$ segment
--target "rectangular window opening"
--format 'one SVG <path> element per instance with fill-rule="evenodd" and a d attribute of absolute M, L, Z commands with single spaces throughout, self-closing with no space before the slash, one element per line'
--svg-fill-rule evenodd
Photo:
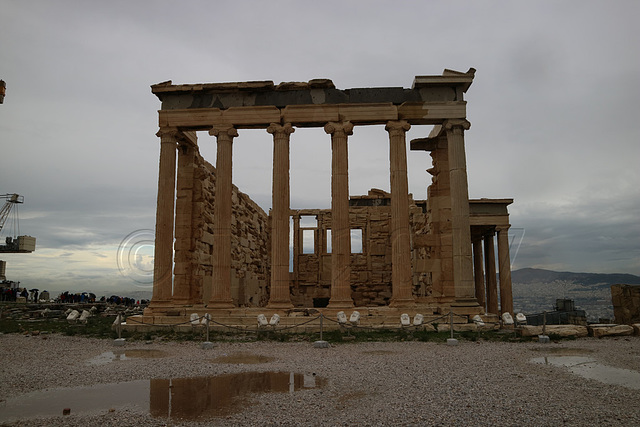
<path fill-rule="evenodd" d="M 362 229 L 350 229 L 351 245 L 351 253 L 355 254 L 359 254 L 363 253 L 363 234 Z"/>
<path fill-rule="evenodd" d="M 302 229 L 302 254 L 315 254 L 315 230 Z"/>
<path fill-rule="evenodd" d="M 300 227 L 303 228 L 317 228 L 317 217 L 314 215 L 301 215 L 300 218 Z"/>

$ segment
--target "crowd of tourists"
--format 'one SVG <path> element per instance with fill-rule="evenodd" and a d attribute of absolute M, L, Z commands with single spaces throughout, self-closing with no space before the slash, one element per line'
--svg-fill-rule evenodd
<path fill-rule="evenodd" d="M 109 297 L 103 296 L 98 299 L 95 294 L 86 292 L 76 293 L 66 291 L 61 293 L 55 298 L 53 302 L 60 303 L 86 303 L 90 304 L 98 302 L 117 305 L 122 305 L 127 307 L 142 306 L 148 305 L 149 301 L 144 299 L 140 300 L 133 298 L 114 295 Z M 37 289 L 30 289 L 11 286 L 0 286 L 0 301 L 5 302 L 50 302 L 50 297 L 49 292 L 45 290 L 41 292 Z"/>
<path fill-rule="evenodd" d="M 44 291 L 40 294 L 38 289 L 27 290 L 27 288 L 23 288 L 11 286 L 4 286 L 0 288 L 0 300 L 7 302 L 16 302 L 20 298 L 24 298 L 24 302 L 37 302 L 43 299 L 48 300 L 50 294 L 46 291 Z"/>

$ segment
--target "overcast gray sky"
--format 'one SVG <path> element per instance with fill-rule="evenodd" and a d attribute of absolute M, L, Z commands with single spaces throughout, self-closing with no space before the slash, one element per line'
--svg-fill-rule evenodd
<path fill-rule="evenodd" d="M 298 81 L 330 77 L 338 88 L 399 86 L 410 87 L 415 75 L 440 75 L 445 67 L 461 71 L 477 68 L 476 79 L 467 93 L 470 130 L 465 134 L 470 197 L 515 198 L 510 208 L 512 228 L 526 230 L 513 268 L 534 267 L 571 271 L 640 273 L 640 77 L 640 3 L 636 1 L 334 1 L 48 1 L 0 0 L 0 78 L 8 84 L 5 102 L 0 107 L 0 193 L 24 194 L 25 204 L 20 207 L 21 233 L 37 237 L 37 250 L 31 254 L 3 254 L 9 278 L 30 287 L 82 290 L 136 289 L 137 282 L 119 273 L 116 262 L 117 248 L 129 233 L 154 228 L 159 141 L 156 135 L 158 102 L 149 85 L 171 79 L 174 84 L 255 80 Z M 292 208 L 322 208 L 330 205 L 330 138 L 320 129 L 298 129 L 292 136 Z M 242 131 L 234 143 L 234 183 L 267 210 L 270 206 L 272 137 L 264 131 Z M 389 190 L 388 136 L 382 127 L 356 127 L 350 141 L 350 194 L 365 194 L 371 186 Z M 410 190 L 416 199 L 425 198 L 430 158 L 426 152 L 409 152 Z M 201 153 L 215 163 L 214 138 L 200 133 Z M 427 136 L 430 127 L 416 126 L 409 131 L 408 139 Z"/>

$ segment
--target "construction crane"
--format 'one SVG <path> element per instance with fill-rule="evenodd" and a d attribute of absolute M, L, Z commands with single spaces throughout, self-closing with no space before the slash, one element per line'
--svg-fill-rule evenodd
<path fill-rule="evenodd" d="M 14 193 L 10 194 L 0 195 L 0 199 L 6 199 L 6 202 L 0 210 L 0 233 L 4 228 L 5 224 L 10 216 L 12 209 L 15 213 L 11 222 L 13 224 L 14 234 L 6 237 L 4 245 L 0 244 L 0 253 L 29 253 L 34 251 L 36 239 L 33 237 L 24 235 L 19 237 L 19 219 L 16 205 L 24 203 L 24 197 Z"/>

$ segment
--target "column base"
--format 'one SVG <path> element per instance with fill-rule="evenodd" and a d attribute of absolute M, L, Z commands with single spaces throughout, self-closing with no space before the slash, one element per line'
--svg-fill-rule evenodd
<path fill-rule="evenodd" d="M 334 299 L 330 299 L 329 304 L 328 302 L 327 308 L 353 308 L 354 304 L 352 299 L 338 300 Z"/>
<path fill-rule="evenodd" d="M 217 301 L 213 302 L 209 302 L 206 306 L 206 308 L 213 309 L 221 309 L 236 308 L 232 301 Z"/>
<path fill-rule="evenodd" d="M 266 308 L 273 309 L 290 309 L 294 308 L 293 304 L 290 302 L 286 302 L 282 301 L 284 302 L 269 302 L 266 306 Z"/>
<path fill-rule="evenodd" d="M 176 306 L 188 306 L 193 304 L 191 303 L 190 303 L 188 299 L 184 298 L 179 298 L 181 299 L 173 299 L 172 304 Z"/>
<path fill-rule="evenodd" d="M 408 298 L 406 299 L 392 299 L 389 304 L 389 307 L 394 308 L 415 307 L 416 303 L 414 299 L 412 298 Z"/>
<path fill-rule="evenodd" d="M 464 307 L 474 307 L 479 306 L 478 300 L 474 297 L 468 297 L 464 298 L 456 298 L 454 302 L 451 303 L 451 306 Z"/>
<path fill-rule="evenodd" d="M 154 300 L 152 299 L 147 307 L 148 309 L 161 308 L 166 308 L 173 305 L 173 301 L 169 300 Z"/>

